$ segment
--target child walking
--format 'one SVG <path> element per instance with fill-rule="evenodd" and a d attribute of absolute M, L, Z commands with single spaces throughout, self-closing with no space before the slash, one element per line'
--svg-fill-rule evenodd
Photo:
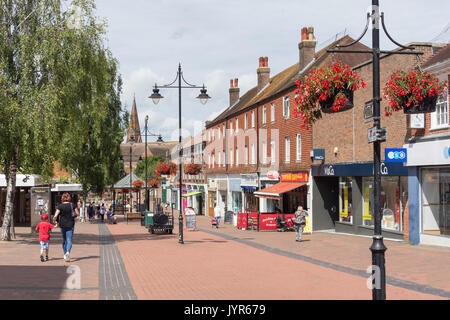
<path fill-rule="evenodd" d="M 39 230 L 39 238 L 41 249 L 40 253 L 41 252 L 40 256 L 41 262 L 48 261 L 49 243 L 50 239 L 50 235 L 49 230 L 54 228 L 54 225 L 51 224 L 47 222 L 48 218 L 48 214 L 43 214 L 41 217 L 42 222 L 37 225 L 36 230 Z"/>

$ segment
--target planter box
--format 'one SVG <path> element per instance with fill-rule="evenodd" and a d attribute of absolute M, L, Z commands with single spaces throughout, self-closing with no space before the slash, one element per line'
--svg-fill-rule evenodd
<path fill-rule="evenodd" d="M 413 105 L 409 107 L 403 106 L 404 113 L 407 114 L 429 113 L 436 111 L 436 107 L 438 96 L 439 95 L 435 95 L 435 96 L 430 98 L 430 97 L 425 98 L 421 103 L 417 105 Z"/>

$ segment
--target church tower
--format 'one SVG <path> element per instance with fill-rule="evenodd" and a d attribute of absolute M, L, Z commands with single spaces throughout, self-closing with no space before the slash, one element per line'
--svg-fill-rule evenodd
<path fill-rule="evenodd" d="M 137 143 L 142 143 L 141 131 L 140 128 L 138 115 L 137 110 L 135 96 L 134 99 L 131 113 L 130 118 L 129 127 L 127 135 L 127 139 L 126 142 L 129 143 L 131 135 L 132 136 L 134 136 L 134 142 Z"/>

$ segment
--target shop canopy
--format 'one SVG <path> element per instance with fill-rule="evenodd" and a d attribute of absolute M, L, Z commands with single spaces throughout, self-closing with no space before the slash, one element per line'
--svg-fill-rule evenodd
<path fill-rule="evenodd" d="M 196 191 L 195 192 L 191 192 L 186 194 L 184 194 L 181 196 L 185 198 L 188 197 L 202 194 L 202 192 Z"/>
<path fill-rule="evenodd" d="M 132 172 L 131 175 L 131 187 L 130 184 L 130 173 L 119 181 L 114 184 L 112 188 L 109 185 L 108 189 L 115 189 L 115 190 L 127 188 L 133 188 L 132 183 L 134 183 L 136 181 L 141 180 L 139 177 Z"/>
<path fill-rule="evenodd" d="M 259 191 L 255 192 L 254 193 L 255 196 L 261 198 L 265 198 L 279 200 L 282 194 L 288 192 L 305 185 L 306 183 L 281 182 L 274 185 L 268 187 Z"/>

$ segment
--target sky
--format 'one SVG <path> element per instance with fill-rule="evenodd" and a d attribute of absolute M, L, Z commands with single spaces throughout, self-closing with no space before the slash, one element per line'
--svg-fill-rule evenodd
<path fill-rule="evenodd" d="M 302 27 L 312 26 L 317 43 L 316 52 L 344 33 L 356 39 L 364 29 L 366 21 L 366 13 L 371 5 L 371 0 L 296 0 L 106 0 L 96 0 L 97 16 L 106 20 L 108 25 L 107 45 L 119 63 L 119 70 L 124 83 L 121 99 L 124 108 L 130 111 L 135 96 L 142 130 L 145 116 L 149 115 L 149 131 L 154 134 L 162 134 L 164 141 L 178 141 L 179 102 L 177 89 L 160 89 L 160 94 L 165 97 L 155 106 L 149 97 L 155 84 L 162 85 L 171 83 L 175 78 L 180 63 L 185 81 L 196 86 L 205 85 L 212 99 L 204 106 L 198 101 L 199 89 L 182 89 L 182 138 L 199 133 L 204 126 L 205 120 L 212 120 L 229 106 L 229 93 L 230 79 L 238 78 L 241 96 L 257 84 L 257 70 L 260 56 L 267 56 L 272 76 L 297 63 L 299 55 L 298 48 Z M 384 13 L 386 26 L 390 35 L 401 44 L 413 42 L 449 42 L 450 13 L 448 0 L 380 0 L 380 11 Z M 381 49 L 393 49 L 397 46 L 390 42 L 385 34 L 381 33 Z M 371 31 L 360 42 L 371 47 Z M 153 136 L 148 141 L 157 140 Z"/>

